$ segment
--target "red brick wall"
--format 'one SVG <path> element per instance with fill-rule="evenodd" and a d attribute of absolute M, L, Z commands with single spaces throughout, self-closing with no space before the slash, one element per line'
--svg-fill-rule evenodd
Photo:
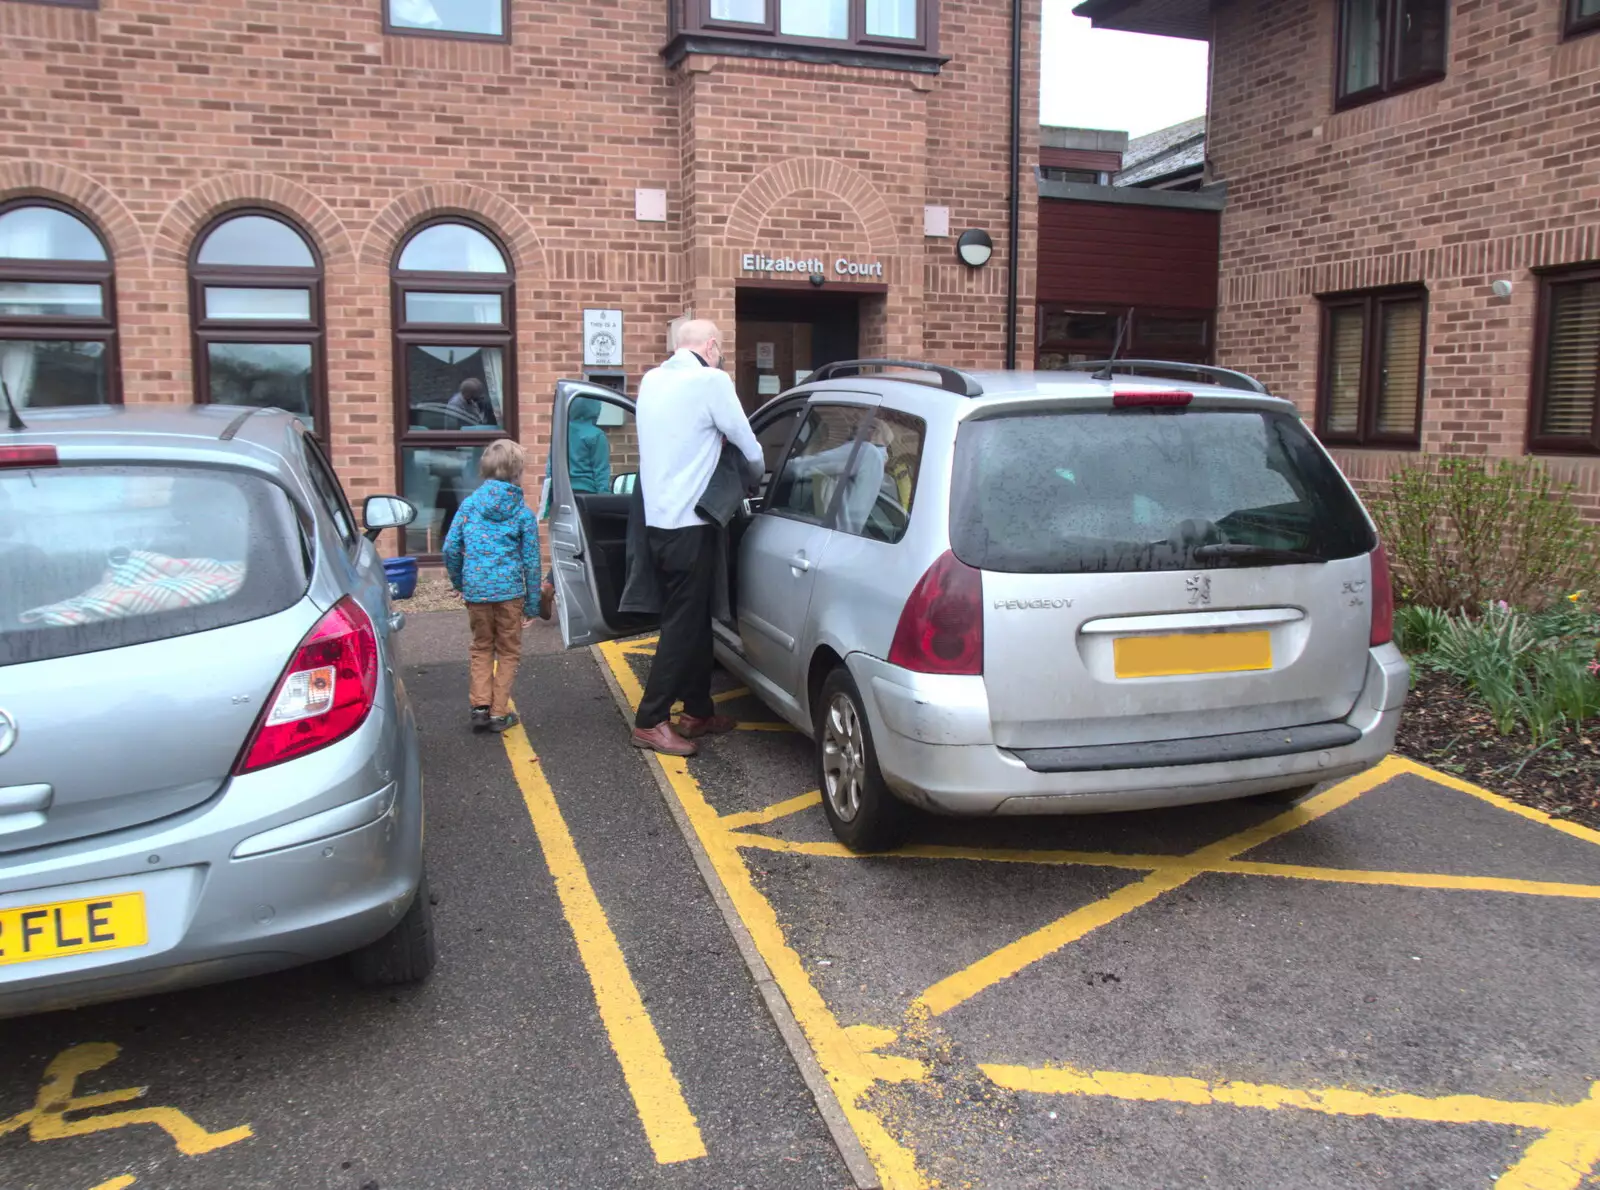
<path fill-rule="evenodd" d="M 0 0 L 0 199 L 31 193 L 70 200 L 105 231 L 115 254 L 124 395 L 129 402 L 187 402 L 193 397 L 186 264 L 194 234 L 222 210 L 266 206 L 295 218 L 324 257 L 330 434 L 335 461 L 354 498 L 396 484 L 389 264 L 405 233 L 427 215 L 456 211 L 485 223 L 510 246 L 517 274 L 518 433 L 542 472 L 553 381 L 582 372 L 580 313 L 584 305 L 622 308 L 630 384 L 663 353 L 667 323 L 688 308 L 732 324 L 737 255 L 777 238 L 785 252 L 814 248 L 873 254 L 887 264 L 882 339 L 891 350 L 968 365 L 1001 363 L 1004 337 L 1007 4 L 1002 0 L 945 0 L 940 32 L 953 59 L 939 76 L 734 59 L 692 59 L 674 72 L 662 62 L 666 0 L 620 0 L 601 11 L 586 0 L 512 0 L 509 45 L 382 35 L 380 0 L 104 0 L 98 12 Z M 952 227 L 987 227 L 998 247 L 990 266 L 972 273 L 954 262 L 954 239 L 924 241 L 921 209 L 928 201 L 952 206 Z M 1037 0 L 1029 0 L 1022 178 L 1037 156 Z M 1022 360 L 1031 360 L 1033 202 L 1023 201 Z M 668 222 L 637 222 L 634 189 L 666 189 Z"/>
<path fill-rule="evenodd" d="M 1440 83 L 1343 112 L 1334 113 L 1334 0 L 1221 0 L 1216 6 L 1209 150 L 1215 177 L 1229 186 L 1223 220 L 1218 362 L 1252 371 L 1309 412 L 1314 406 L 1319 332 L 1317 294 L 1396 283 L 1426 283 L 1430 293 L 1423 427 L 1424 450 L 1508 456 L 1524 450 L 1536 291 L 1534 268 L 1600 259 L 1600 35 L 1561 42 L 1558 0 L 1458 0 L 1453 6 L 1448 77 Z M 1338 456 L 1353 476 L 1384 476 L 1396 457 L 1386 452 L 1343 450 Z M 1581 461 L 1557 465 L 1592 493 L 1597 490 L 1596 467 Z M 1494 298 L 1489 284 L 1500 277 L 1515 283 L 1511 298 Z"/>

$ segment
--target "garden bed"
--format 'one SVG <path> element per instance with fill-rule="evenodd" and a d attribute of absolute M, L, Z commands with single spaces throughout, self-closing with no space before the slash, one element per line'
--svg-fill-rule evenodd
<path fill-rule="evenodd" d="M 1600 722 L 1588 721 L 1581 729 L 1561 728 L 1536 747 L 1525 724 L 1502 737 L 1486 704 L 1462 683 L 1448 675 L 1419 668 L 1414 671 L 1414 685 L 1403 715 L 1395 750 L 1405 756 L 1560 818 L 1600 828 Z"/>

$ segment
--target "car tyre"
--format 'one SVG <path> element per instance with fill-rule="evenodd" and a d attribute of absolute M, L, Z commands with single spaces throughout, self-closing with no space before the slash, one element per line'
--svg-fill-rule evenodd
<path fill-rule="evenodd" d="M 911 827 L 913 810 L 888 789 L 878 764 L 870 728 L 858 690 L 848 670 L 840 666 L 828 676 L 818 696 L 815 733 L 816 774 L 825 815 L 835 836 L 853 852 L 888 851 L 904 841 Z"/>
<path fill-rule="evenodd" d="M 363 987 L 376 988 L 418 983 L 426 979 L 436 963 L 436 948 L 432 925 L 431 901 L 425 870 L 408 909 L 390 932 L 348 956 L 351 975 Z"/>

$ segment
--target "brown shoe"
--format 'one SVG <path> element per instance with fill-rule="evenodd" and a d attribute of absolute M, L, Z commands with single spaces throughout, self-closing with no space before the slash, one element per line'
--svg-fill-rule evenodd
<path fill-rule="evenodd" d="M 555 594 L 555 588 L 548 583 L 541 586 L 539 601 L 538 612 L 540 619 L 547 621 L 551 619 Z"/>
<path fill-rule="evenodd" d="M 685 714 L 679 716 L 675 724 L 678 734 L 687 739 L 694 739 L 709 735 L 718 735 L 730 733 L 737 728 L 737 721 L 730 716 L 715 714 L 704 718 Z"/>
<path fill-rule="evenodd" d="M 631 740 L 633 746 L 667 755 L 679 757 L 688 757 L 696 755 L 698 751 L 697 746 L 677 733 L 669 721 L 665 721 L 649 729 L 633 728 Z"/>

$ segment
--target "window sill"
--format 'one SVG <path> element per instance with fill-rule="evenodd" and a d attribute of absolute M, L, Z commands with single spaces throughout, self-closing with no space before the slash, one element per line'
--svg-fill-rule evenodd
<path fill-rule="evenodd" d="M 678 67 L 690 54 L 821 64 L 937 75 L 950 57 L 926 50 L 852 44 L 826 45 L 723 32 L 707 33 L 680 33 L 660 51 L 669 67 Z"/>
<path fill-rule="evenodd" d="M 1430 75 L 1380 92 L 1369 91 L 1348 97 L 1335 99 L 1334 112 L 1340 113 L 1374 105 L 1433 86 L 1445 80 L 1448 75 L 1444 73 Z"/>
<path fill-rule="evenodd" d="M 1568 41 L 1600 32 L 1600 17 L 1590 17 L 1568 24 L 1563 31 L 1563 41 Z"/>
<path fill-rule="evenodd" d="M 386 23 L 383 29 L 384 36 L 450 41 L 461 41 L 492 45 L 510 45 L 511 39 L 509 34 L 488 34 L 446 30 L 439 30 L 390 25 Z"/>

